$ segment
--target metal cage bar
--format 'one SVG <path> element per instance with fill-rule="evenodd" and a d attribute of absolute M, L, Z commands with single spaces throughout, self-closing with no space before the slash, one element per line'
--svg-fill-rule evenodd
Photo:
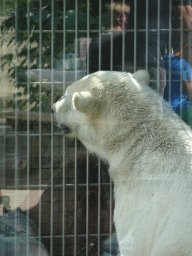
<path fill-rule="evenodd" d="M 63 175 L 62 186 L 63 190 L 62 197 L 63 195 L 62 206 L 63 213 L 62 216 L 62 225 L 63 223 L 62 232 L 62 256 L 66 255 L 65 254 L 65 245 L 66 239 L 65 226 L 65 220 L 66 214 L 65 216 L 66 206 L 66 202 L 65 204 L 66 198 L 66 185 L 65 187 L 66 181 L 66 174 L 65 176 L 66 169 L 65 165 L 66 153 L 65 149 L 66 141 L 64 136 L 62 140 L 63 154 L 63 160 L 62 158 L 63 167 L 62 171 Z M 65 61 L 66 43 L 66 24 L 65 20 L 66 10 L 66 3 L 64 0 L 63 5 L 63 57 Z M 66 88 L 65 83 L 65 73 L 64 68 L 65 70 L 64 62 L 63 60 L 63 95 L 64 93 Z"/>
<path fill-rule="evenodd" d="M 50 202 L 51 200 L 50 214 L 51 212 L 50 219 L 50 255 L 53 256 L 53 219 L 53 210 L 54 212 L 53 203 L 54 197 L 53 193 L 54 189 L 54 185 L 53 181 L 54 177 L 53 173 L 54 165 L 53 161 L 54 157 L 54 141 L 53 122 L 53 117 L 51 114 L 51 195 Z M 54 102 L 54 48 L 54 36 L 55 38 L 54 31 L 54 0 L 52 0 L 51 9 L 51 16 L 52 14 L 51 23 L 51 106 Z"/>
<path fill-rule="evenodd" d="M 18 156 L 18 138 L 17 134 L 18 122 L 18 114 L 17 101 L 17 97 L 16 95 L 15 108 L 15 129 L 16 127 L 15 131 L 14 136 L 15 134 L 15 184 L 14 182 L 15 188 L 15 192 L 18 188 L 18 170 L 17 166 Z M 17 13 L 18 8 L 18 4 L 17 0 L 15 2 L 15 22 L 16 36 L 16 40 L 18 35 L 17 33 L 18 23 L 18 11 Z M 17 81 L 18 75 L 18 71 L 16 66 L 15 69 L 16 85 L 16 93 L 18 89 Z M 17 241 L 17 236 L 15 236 L 15 241 L 14 241 L 15 248 L 14 252 L 16 256 L 17 255 L 16 248 L 18 240 Z M 18 49 L 16 44 L 16 61 L 18 61 Z M 16 229 L 17 221 L 17 212 L 15 212 L 15 227 Z M 16 199 L 17 201 L 17 198 Z"/>
<path fill-rule="evenodd" d="M 85 38 L 85 48 L 84 59 L 85 65 L 83 74 L 90 74 L 90 48 L 93 35 L 98 37 L 98 70 L 102 70 L 103 36 L 109 33 L 110 47 L 110 61 L 109 70 L 115 70 L 114 52 L 115 48 L 115 34 L 113 30 L 114 24 L 114 0 L 107 1 L 111 5 L 109 22 L 110 28 L 104 28 L 103 22 L 105 1 L 100 0 L 95 4 L 98 14 L 96 19 L 98 24 L 93 25 L 93 18 L 90 0 L 84 2 L 76 0 L 69 3 L 64 0 L 58 13 L 58 0 L 50 0 L 48 11 L 42 0 L 37 0 L 39 7 L 37 14 L 38 25 L 33 28 L 33 12 L 37 12 L 33 5 L 33 1 L 27 0 L 26 5 L 26 27 L 20 25 L 20 17 L 18 0 L 14 2 L 15 20 L 15 62 L 13 62 L 15 73 L 15 82 L 16 96 L 12 118 L 6 116 L 7 112 L 3 110 L 3 119 L 7 118 L 13 131 L 7 131 L 5 124 L 0 137 L 3 142 L 3 153 L 5 160 L 1 164 L 5 178 L 3 191 L 15 191 L 15 205 L 20 207 L 20 192 L 26 192 L 26 255 L 30 255 L 31 231 L 31 218 L 38 224 L 37 232 L 32 239 L 37 239 L 38 249 L 37 255 L 41 256 L 44 249 L 43 244 L 51 256 L 92 255 L 103 255 L 104 241 L 109 240 L 108 253 L 112 255 L 113 247 L 113 235 L 115 231 L 113 224 L 113 184 L 111 178 L 106 175 L 102 160 L 98 159 L 94 161 L 91 156 L 77 140 L 73 140 L 63 137 L 57 130 L 53 117 L 50 113 L 50 107 L 65 91 L 68 85 L 78 80 L 81 73 L 78 62 L 80 58 L 80 38 Z M 144 28 L 140 28 L 137 17 L 139 1 L 134 0 L 133 26 L 127 30 L 124 23 L 123 26 L 121 66 L 121 71 L 127 70 L 126 61 L 126 32 L 133 32 L 133 59 L 130 67 L 134 72 L 139 68 L 137 46 L 139 33 L 145 33 L 145 63 L 142 68 L 150 69 L 148 56 L 150 51 L 149 47 L 150 33 L 155 33 L 157 38 L 157 47 L 156 78 L 157 90 L 160 91 L 161 75 L 161 64 L 160 59 L 161 37 L 162 33 L 168 32 L 168 51 L 169 65 L 167 74 L 170 79 L 166 82 L 171 84 L 172 67 L 171 65 L 172 41 L 174 31 L 180 33 L 181 58 L 183 58 L 183 35 L 187 31 L 190 43 L 192 35 L 188 29 L 183 29 L 183 15 L 181 15 L 180 28 L 173 28 L 172 20 L 173 16 L 172 7 L 172 0 L 169 1 L 169 19 L 167 28 L 161 26 L 161 1 L 157 0 L 157 27 L 150 28 L 150 0 L 145 0 L 146 15 Z M 26 80 L 20 81 L 20 72 L 19 67 L 21 46 L 20 41 L 21 34 L 25 34 L 26 60 Z M 14 158 L 14 175 L 13 182 L 8 176 L 9 169 L 6 165 L 8 153 Z M 34 47 L 37 47 L 38 56 L 35 64 L 38 70 L 37 81 L 33 80 L 32 70 L 33 70 L 32 56 Z M 32 90 L 36 85 L 38 89 L 38 110 L 31 110 L 31 104 Z M 20 86 L 27 91 L 25 100 L 27 103 L 25 111 L 19 109 Z M 20 158 L 20 148 L 24 145 L 26 165 L 24 170 L 20 170 L 19 164 Z M 37 191 L 38 197 L 37 209 L 32 209 L 30 192 Z M 19 238 L 14 236 L 14 254 L 18 256 Z M 86 25 L 81 27 L 81 8 L 83 8 L 87 21 Z M 46 109 L 43 104 L 44 95 L 49 90 L 49 105 Z M 183 67 L 181 61 L 180 72 L 180 95 L 182 96 L 183 90 L 182 71 Z M 16 231 L 19 221 L 19 213 L 15 210 L 14 225 Z M 56 57 L 57 45 L 55 41 L 58 35 L 60 39 L 60 51 Z M 46 63 L 44 54 L 49 54 L 45 47 L 50 49 L 49 64 Z M 71 26 L 66 22 L 70 14 L 74 22 Z M 46 67 L 49 71 L 49 79 L 43 77 Z M 9 144 L 8 139 L 13 143 L 13 150 L 8 152 Z M 66 68 L 68 61 L 74 61 L 73 67 Z M 190 48 L 188 59 L 192 65 L 192 53 Z M 74 39 L 69 48 L 68 42 L 69 37 Z M 59 16 L 61 26 L 57 26 L 57 15 Z M 107 215 L 104 227 L 103 212 Z M 47 18 L 50 22 L 49 26 L 43 22 Z M 48 47 L 43 38 L 49 38 Z M 85 159 L 85 166 L 78 158 Z M 171 101 L 171 86 L 168 93 Z M 36 36 L 36 41 L 32 41 L 32 35 Z M 56 77 L 56 72 L 60 72 L 60 78 Z M 92 181 L 92 176 L 95 171 L 97 173 Z M 181 104 L 181 118 L 183 114 L 183 108 Z M 125 16 L 125 9 L 121 15 Z M 31 117 L 35 111 L 35 118 Z M 16 209 L 11 204 L 12 210 Z M 181 0 L 181 6 L 183 6 L 183 0 Z M 22 128 L 22 122 L 26 123 Z M 126 0 L 121 1 L 125 4 Z M 94 210 L 94 219 L 92 209 Z M 21 118 L 22 114 L 25 118 Z"/>
<path fill-rule="evenodd" d="M 42 175 L 41 171 L 42 167 L 42 99 L 41 101 L 42 97 L 42 3 L 40 0 L 39 5 L 39 47 L 39 69 L 40 67 L 39 76 L 39 99 L 39 137 L 38 135 L 39 141 L 39 198 L 40 198 L 39 202 L 39 206 L 38 210 L 39 212 L 38 217 L 38 221 L 39 225 L 38 227 L 38 231 L 39 253 L 38 251 L 39 256 L 41 255 L 41 226 L 42 228 L 41 222 L 42 214 L 41 216 L 42 206 L 41 193 Z"/>
<path fill-rule="evenodd" d="M 134 72 L 136 71 L 137 67 L 137 47 L 136 49 L 137 41 L 137 33 L 139 30 L 137 28 L 137 0 L 134 0 Z"/>

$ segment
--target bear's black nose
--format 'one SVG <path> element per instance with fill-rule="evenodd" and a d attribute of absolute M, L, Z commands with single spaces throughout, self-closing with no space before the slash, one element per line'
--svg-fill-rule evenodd
<path fill-rule="evenodd" d="M 55 105 L 54 103 L 51 109 L 51 113 L 54 114 Z"/>
<path fill-rule="evenodd" d="M 59 127 L 59 131 L 62 133 L 66 134 L 70 132 L 70 130 L 69 126 L 68 126 L 64 124 L 60 124 Z"/>

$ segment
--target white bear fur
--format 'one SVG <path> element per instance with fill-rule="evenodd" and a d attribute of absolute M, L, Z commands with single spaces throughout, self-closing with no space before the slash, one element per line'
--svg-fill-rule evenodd
<path fill-rule="evenodd" d="M 66 124 L 71 130 L 66 136 L 78 138 L 87 148 L 91 152 L 96 154 L 109 163 L 109 173 L 113 180 L 114 184 L 115 207 L 114 218 L 121 255 L 148 256 L 192 255 L 192 135 L 192 131 L 167 105 L 153 90 L 148 87 L 149 77 L 147 71 L 138 71 L 133 74 L 121 72 L 105 71 L 100 71 L 82 78 L 67 88 L 65 96 L 55 103 L 53 107 L 59 127 Z"/>

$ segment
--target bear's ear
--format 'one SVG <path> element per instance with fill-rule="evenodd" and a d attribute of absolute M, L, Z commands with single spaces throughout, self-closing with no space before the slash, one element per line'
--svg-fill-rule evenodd
<path fill-rule="evenodd" d="M 133 75 L 133 76 L 137 81 L 147 83 L 145 84 L 149 85 L 150 77 L 149 73 L 147 72 L 149 71 L 143 70 L 140 70 L 136 71 Z"/>
<path fill-rule="evenodd" d="M 72 101 L 73 107 L 77 110 L 81 112 L 88 113 L 95 107 L 96 103 L 96 101 L 92 95 L 89 91 L 83 91 L 81 92 L 76 92 L 73 94 Z"/>

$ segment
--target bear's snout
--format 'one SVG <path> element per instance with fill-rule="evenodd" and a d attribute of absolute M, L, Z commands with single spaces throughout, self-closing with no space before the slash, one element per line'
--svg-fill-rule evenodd
<path fill-rule="evenodd" d="M 64 124 L 57 125 L 59 126 L 59 131 L 64 134 L 66 134 L 70 132 L 70 130 L 69 126 L 68 126 Z"/>

